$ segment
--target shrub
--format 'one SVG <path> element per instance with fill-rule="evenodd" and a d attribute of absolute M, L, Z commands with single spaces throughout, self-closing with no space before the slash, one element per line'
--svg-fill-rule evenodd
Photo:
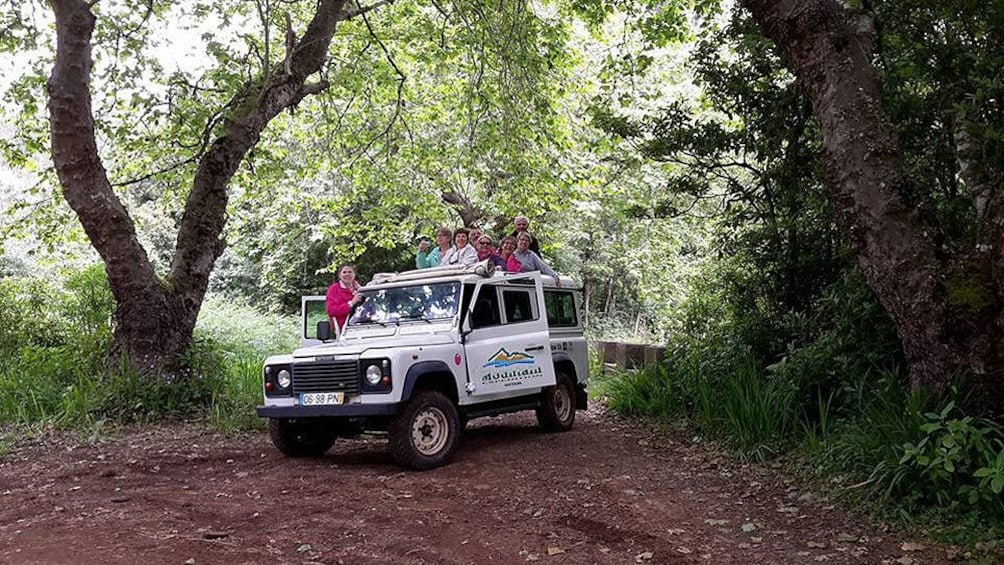
<path fill-rule="evenodd" d="M 956 413 L 953 400 L 938 412 L 928 412 L 923 415 L 924 423 L 920 426 L 921 438 L 916 442 L 906 442 L 901 447 L 902 455 L 898 463 L 903 467 L 906 477 L 904 486 L 917 496 L 944 507 L 953 508 L 965 503 L 974 506 L 989 504 L 1002 511 L 1000 494 L 1004 483 L 1001 479 L 1001 428 L 993 422 Z"/>
<path fill-rule="evenodd" d="M 249 307 L 210 297 L 204 305 L 191 347 L 182 360 L 183 374 L 171 376 L 138 375 L 122 368 L 108 372 L 108 354 L 112 331 L 112 318 L 115 305 L 101 265 L 65 275 L 60 286 L 41 279 L 0 279 L 0 423 L 34 424 L 49 423 L 61 426 L 88 426 L 103 420 L 146 422 L 164 418 L 207 419 L 225 430 L 260 426 L 253 409 L 261 400 L 261 365 L 268 352 L 288 350 L 296 345 L 298 320 L 294 317 L 256 313 Z"/>

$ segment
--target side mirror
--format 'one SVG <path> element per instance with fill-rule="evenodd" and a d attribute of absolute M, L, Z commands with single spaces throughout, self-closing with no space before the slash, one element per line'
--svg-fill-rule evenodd
<path fill-rule="evenodd" d="M 316 330 L 316 334 L 318 339 L 322 341 L 328 341 L 331 337 L 330 332 L 330 322 L 327 320 L 317 321 Z"/>

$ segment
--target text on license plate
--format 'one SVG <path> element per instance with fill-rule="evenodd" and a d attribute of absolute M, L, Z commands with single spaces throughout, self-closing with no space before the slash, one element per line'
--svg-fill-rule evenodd
<path fill-rule="evenodd" d="M 331 405 L 342 404 L 344 401 L 344 392 L 325 392 L 321 393 L 302 393 L 300 396 L 300 404 L 304 406 L 325 405 Z"/>

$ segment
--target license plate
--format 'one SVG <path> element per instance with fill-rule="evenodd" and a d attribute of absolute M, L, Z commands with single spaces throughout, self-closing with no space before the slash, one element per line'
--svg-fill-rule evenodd
<path fill-rule="evenodd" d="M 304 406 L 329 405 L 336 405 L 344 403 L 344 392 L 325 392 L 323 393 L 302 393 L 300 396 L 300 404 Z"/>

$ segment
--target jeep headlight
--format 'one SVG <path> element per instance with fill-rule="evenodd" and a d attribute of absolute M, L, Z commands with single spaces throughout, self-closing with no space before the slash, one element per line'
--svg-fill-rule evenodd
<path fill-rule="evenodd" d="M 378 364 L 370 364 L 366 369 L 365 374 L 365 378 L 368 384 L 375 386 L 379 384 L 383 376 L 383 372 L 381 368 Z"/>
<path fill-rule="evenodd" d="M 278 372 L 277 377 L 277 383 L 280 388 L 288 388 L 291 384 L 291 375 L 288 369 L 283 369 Z"/>

